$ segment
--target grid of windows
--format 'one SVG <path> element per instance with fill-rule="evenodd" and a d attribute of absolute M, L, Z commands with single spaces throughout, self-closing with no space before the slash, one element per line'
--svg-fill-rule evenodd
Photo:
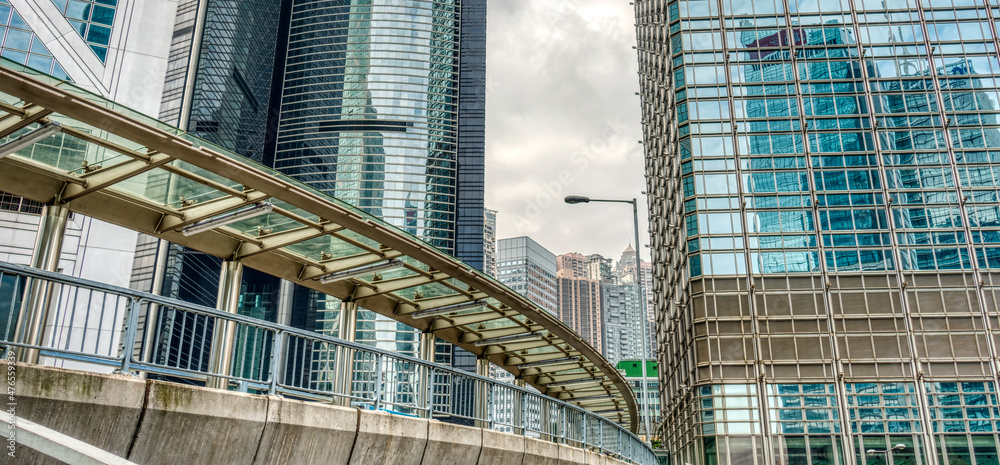
<path fill-rule="evenodd" d="M 459 40 L 461 31 L 457 1 L 314 2 L 295 1 L 293 5 L 274 168 L 376 215 L 447 252 L 456 252 L 456 207 L 458 200 L 458 136 Z M 471 208 L 476 224 L 482 221 L 481 199 L 478 207 Z M 481 247 L 481 229 L 475 227 L 477 253 Z"/>
<path fill-rule="evenodd" d="M 558 312 L 559 305 L 556 256 L 529 237 L 521 237 L 501 239 L 497 242 L 497 279 L 502 283 L 554 315 Z"/>
<path fill-rule="evenodd" d="M 34 214 L 36 215 L 41 214 L 43 205 L 37 202 L 7 193 L 0 191 L 0 211 L 8 211 L 12 212 Z"/>
<path fill-rule="evenodd" d="M 0 53 L 3 57 L 28 66 L 60 79 L 67 80 L 69 79 L 62 67 L 56 62 L 51 53 L 7 0 L 0 0 L 0 34 L 3 38 L 0 48 Z"/>
<path fill-rule="evenodd" d="M 102 62 L 106 61 L 108 50 L 110 43 L 115 14 L 118 0 L 52 0 L 55 5 L 71 24 L 73 28 L 84 40 Z"/>
<path fill-rule="evenodd" d="M 773 1 L 642 0 L 635 1 L 656 297 L 657 321 L 665 415 L 664 436 L 678 463 L 917 463 L 935 465 L 996 462 L 994 391 L 1000 368 L 997 362 L 1000 280 L 1000 120 L 999 7 L 984 1 L 893 0 Z M 753 409 L 764 424 L 750 432 L 698 430 L 687 421 L 693 409 L 705 413 L 691 389 L 737 383 L 769 395 Z M 822 403 L 814 411 L 783 399 L 782 388 L 801 396 Z M 884 451 L 899 443 L 906 449 L 869 458 L 865 450 Z M 805 386 L 819 386 L 823 395 L 806 394 Z"/>

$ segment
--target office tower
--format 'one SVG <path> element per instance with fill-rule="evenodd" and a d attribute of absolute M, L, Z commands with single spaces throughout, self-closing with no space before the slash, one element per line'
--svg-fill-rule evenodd
<path fill-rule="evenodd" d="M 496 249 L 497 245 L 496 230 L 496 220 L 497 210 L 485 209 L 484 212 L 483 257 L 483 271 L 488 275 L 496 278 L 497 274 L 497 260 Z"/>
<path fill-rule="evenodd" d="M 997 9 L 974 3 L 946 3 L 915 0 L 864 2 L 685 2 L 646 0 L 635 3 L 652 237 L 664 439 L 675 463 L 917 463 L 935 465 L 996 461 L 998 285 L 1000 218 L 997 203 L 1000 134 L 997 128 Z"/>
<path fill-rule="evenodd" d="M 73 81 L 78 86 L 147 114 L 156 115 L 163 86 L 162 76 L 166 68 L 171 28 L 150 15 L 172 7 L 173 1 L 151 0 L 137 5 L 119 5 L 113 1 L 50 1 L 0 0 L 0 54 L 5 58 L 57 77 Z M 65 274 L 99 280 L 116 285 L 127 285 L 133 252 L 134 232 L 75 214 L 69 222 L 60 266 Z M 0 229 L 8 233 L 0 235 L 0 260 L 21 264 L 30 263 L 41 204 L 0 192 Z M 43 142 L 47 147 L 58 150 L 83 150 L 61 135 L 56 135 Z M 13 132 L 4 130 L 0 134 L 5 139 Z M 160 80 L 148 80 L 152 76 L 161 76 Z"/>
<path fill-rule="evenodd" d="M 295 0 L 212 1 L 186 0 L 178 5 L 161 117 L 217 144 L 259 161 L 384 219 L 475 266 L 481 266 L 483 249 L 483 132 L 485 92 L 485 0 L 450 2 L 355 1 L 318 3 Z M 220 260 L 172 245 L 140 240 L 133 286 L 213 306 Z M 274 321 L 336 335 L 339 300 L 247 269 L 244 280 L 246 310 Z M 417 335 L 413 329 L 362 309 L 358 315 L 357 340 L 386 349 L 417 355 Z M 472 370 L 475 360 L 448 346 L 447 355 L 452 362 Z M 467 244 L 470 234 L 479 237 L 473 247 Z"/>
<path fill-rule="evenodd" d="M 642 313 L 638 303 L 636 288 L 634 284 L 603 283 L 601 287 L 602 333 L 603 342 L 602 355 L 612 363 L 616 363 L 621 360 L 640 360 L 644 358 L 641 322 Z"/>
<path fill-rule="evenodd" d="M 162 77 L 166 69 L 172 26 L 162 22 L 157 15 L 174 8 L 174 1 L 150 0 L 141 2 L 111 1 L 52 1 L 0 0 L 0 54 L 6 59 L 56 77 L 72 81 L 75 85 L 149 115 L 156 115 L 164 85 Z M 117 226 L 74 214 L 67 220 L 66 235 L 60 257 L 59 272 L 121 286 L 128 286 L 136 233 Z M 2 192 L 0 185 L 0 260 L 17 264 L 30 264 L 42 212 L 41 204 Z M 98 321 L 82 321 L 78 313 L 71 312 L 68 303 L 60 303 L 50 321 L 49 332 L 59 338 L 59 328 L 88 325 L 103 343 L 96 350 L 110 353 L 117 350 L 118 341 L 114 339 L 120 324 L 110 313 Z M 87 149 L 62 134 L 56 134 L 35 145 L 31 150 L 70 154 Z M 16 125 L 5 125 L 0 131 L 0 140 L 18 136 L 28 130 Z M 57 362 L 62 366 L 111 371 L 103 367 L 84 367 L 67 362 Z M 79 127 L 85 131 L 96 131 L 90 127 Z"/>
<path fill-rule="evenodd" d="M 640 261 L 639 275 L 642 282 L 642 289 L 644 296 L 643 302 L 645 309 L 648 357 L 654 360 L 656 355 L 655 318 L 655 310 L 653 297 L 652 263 L 644 261 Z M 615 265 L 614 274 L 619 284 L 633 285 L 633 291 L 636 283 L 635 266 L 637 254 L 630 244 L 623 252 L 619 261 Z M 636 358 L 643 358 L 639 354 Z"/>
<path fill-rule="evenodd" d="M 558 313 L 558 285 L 556 279 L 557 268 L 555 255 L 530 238 L 525 236 L 501 239 L 497 243 L 497 279 L 502 283 L 530 300 L 541 308 L 554 315 Z"/>
<path fill-rule="evenodd" d="M 485 73 L 485 0 L 466 2 L 421 2 L 383 1 L 318 2 L 293 0 L 290 22 L 287 57 L 282 86 L 274 162 L 275 169 L 373 214 L 478 267 L 482 266 L 483 236 L 483 189 Z M 358 339 L 383 348 L 415 355 L 417 335 L 412 328 L 364 310 L 360 311 Z M 315 306 L 318 320 L 331 320 L 338 311 L 337 306 Z"/>
<path fill-rule="evenodd" d="M 569 253 L 557 256 L 557 274 L 558 310 L 557 317 L 568 326 L 572 328 L 596 349 L 603 352 L 601 293 L 601 282 L 587 277 L 587 257 L 577 253 Z"/>

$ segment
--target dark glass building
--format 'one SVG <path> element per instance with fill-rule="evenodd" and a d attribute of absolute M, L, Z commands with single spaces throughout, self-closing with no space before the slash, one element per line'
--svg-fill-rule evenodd
<path fill-rule="evenodd" d="M 977 2 L 933 2 L 917 0 L 818 2 L 645 0 L 636 2 L 650 212 L 663 420 L 659 430 L 674 464 L 984 464 L 997 462 L 999 426 L 997 346 L 1000 291 L 1000 143 L 996 8 Z"/>
<path fill-rule="evenodd" d="M 482 267 L 485 92 L 485 37 L 486 1 L 333 0 L 329 1 L 279 0 L 224 1 L 186 0 L 179 4 L 161 118 L 212 142 L 274 168 L 382 218 L 473 265 Z M 214 307 L 221 260 L 148 238 L 140 238 L 132 282 L 135 287 Z M 244 276 L 241 313 L 336 336 L 340 301 L 248 269 Z M 356 340 L 390 350 L 417 356 L 420 337 L 414 329 L 360 309 Z M 166 357 L 186 357 L 178 351 L 205 333 L 196 321 L 164 323 L 185 335 L 160 351 Z M 474 371 L 475 361 L 459 349 L 442 346 L 438 351 L 443 360 Z M 183 186 L 162 186 L 179 202 L 199 201 L 183 194 Z"/>

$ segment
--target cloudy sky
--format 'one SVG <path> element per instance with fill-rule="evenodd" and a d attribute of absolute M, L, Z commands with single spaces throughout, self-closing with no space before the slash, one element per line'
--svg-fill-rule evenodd
<path fill-rule="evenodd" d="M 487 162 L 486 207 L 498 210 L 498 238 L 527 235 L 558 255 L 566 252 L 597 253 L 616 259 L 633 238 L 631 206 L 623 204 L 566 205 L 562 199 L 567 195 L 583 195 L 596 198 L 640 199 L 640 242 L 647 244 L 642 151 L 637 141 L 642 138 L 635 50 L 634 16 L 628 2 L 605 0 L 502 0 L 490 2 L 488 24 Z"/>

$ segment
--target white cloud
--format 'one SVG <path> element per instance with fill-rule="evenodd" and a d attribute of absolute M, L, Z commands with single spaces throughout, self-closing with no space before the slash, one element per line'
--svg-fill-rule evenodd
<path fill-rule="evenodd" d="M 490 3 L 488 25 L 487 169 L 486 206 L 498 210 L 498 238 L 528 235 L 558 255 L 565 252 L 598 253 L 616 259 L 633 238 L 631 210 L 626 204 L 566 205 L 562 199 L 570 194 L 601 198 L 640 199 L 640 242 L 648 244 L 643 169 L 639 99 L 635 95 L 638 85 L 633 9 L 628 3 L 603 0 L 505 0 Z"/>

